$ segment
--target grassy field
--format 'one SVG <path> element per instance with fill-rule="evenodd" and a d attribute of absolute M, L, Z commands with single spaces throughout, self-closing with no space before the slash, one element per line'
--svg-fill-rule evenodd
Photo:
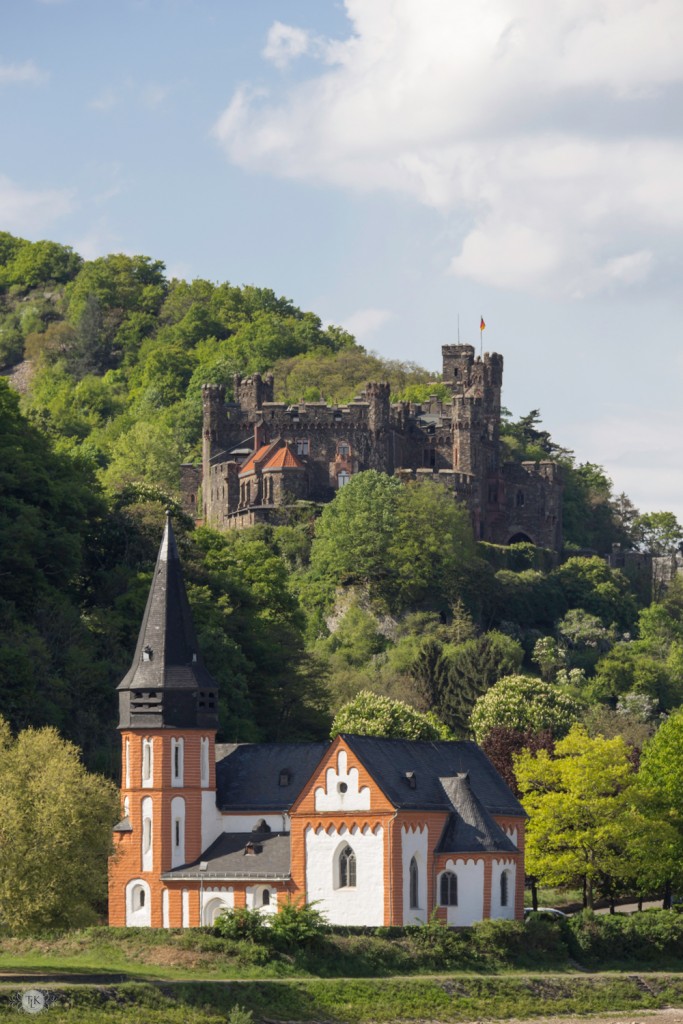
<path fill-rule="evenodd" d="M 32 987 L 48 991 L 53 1002 L 45 1021 L 93 1022 L 210 1024 L 227 1020 L 232 1024 L 287 1021 L 361 1024 L 422 1021 L 459 1022 L 560 1015 L 683 1007 L 683 917 L 659 911 L 618 917 L 580 916 L 569 922 L 485 922 L 459 932 L 432 925 L 418 928 L 318 934 L 310 944 L 291 948 L 246 941 L 234 941 L 200 929 L 175 930 L 92 928 L 44 938 L 0 937 L 0 1020 L 16 1016 L 20 993 Z"/>
<path fill-rule="evenodd" d="M 683 1005 L 683 978 L 659 975 L 646 977 L 575 976 L 519 977 L 450 977 L 422 979 L 249 981 L 225 983 L 175 983 L 156 986 L 144 984 L 97 987 L 58 986 L 49 991 L 54 1001 L 45 1020 L 75 1024 L 109 1021 L 125 1024 L 181 1024 L 219 1024 L 234 1015 L 236 1005 L 253 1013 L 254 1021 L 330 1021 L 363 1024 L 372 1022 L 423 1021 L 461 1022 L 561 1014 L 583 1014 L 604 1011 L 635 1011 Z M 16 1018 L 17 989 L 3 985 L 0 991 L 0 1019 Z"/>

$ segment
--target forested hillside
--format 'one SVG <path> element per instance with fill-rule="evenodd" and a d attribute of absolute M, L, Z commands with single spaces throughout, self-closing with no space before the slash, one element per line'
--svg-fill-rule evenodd
<path fill-rule="evenodd" d="M 83 749 L 87 764 L 114 773 L 117 764 L 115 688 L 131 657 L 167 506 L 173 509 L 202 650 L 221 687 L 222 739 L 324 737 L 336 710 L 363 688 L 433 712 L 458 736 L 476 734 L 504 769 L 521 743 L 549 746 L 580 719 L 592 734 L 623 735 L 639 750 L 665 714 L 683 702 L 683 592 L 675 585 L 658 604 L 600 557 L 615 542 L 658 553 L 672 550 L 682 535 L 673 515 L 641 515 L 596 464 L 581 465 L 542 429 L 538 412 L 507 421 L 504 439 L 511 458 L 555 458 L 564 465 L 567 551 L 560 566 L 529 546 L 501 549 L 474 544 L 466 512 L 436 483 L 407 485 L 373 472 L 359 474 L 323 511 L 303 506 L 278 524 L 224 536 L 194 525 L 177 509 L 178 465 L 200 455 L 202 383 L 220 382 L 230 395 L 233 374 L 273 371 L 278 399 L 347 401 L 370 379 L 390 380 L 393 397 L 419 400 L 441 388 L 438 376 L 412 364 L 387 361 L 366 352 L 349 334 L 264 288 L 167 279 L 162 262 L 119 254 L 88 262 L 56 242 L 31 243 L 0 232 L 0 364 L 8 375 L 19 365 L 25 388 L 21 397 L 0 378 L 0 711 L 14 727 L 52 723 Z"/>

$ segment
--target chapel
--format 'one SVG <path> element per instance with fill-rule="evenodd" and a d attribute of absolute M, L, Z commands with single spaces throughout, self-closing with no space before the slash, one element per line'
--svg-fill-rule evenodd
<path fill-rule="evenodd" d="M 466 926 L 484 918 L 523 917 L 525 810 L 474 742 L 422 742 L 340 734 L 329 743 L 217 743 L 219 693 L 199 650 L 175 538 L 168 514 L 132 664 L 118 688 L 122 763 L 121 797 L 123 818 L 114 828 L 114 848 L 109 871 L 109 921 L 112 926 L 190 927 L 212 924 L 225 909 L 245 906 L 272 915 L 284 901 L 314 901 L 332 924 L 363 926 L 404 925 L 428 921 L 434 911 L 449 926 Z"/>

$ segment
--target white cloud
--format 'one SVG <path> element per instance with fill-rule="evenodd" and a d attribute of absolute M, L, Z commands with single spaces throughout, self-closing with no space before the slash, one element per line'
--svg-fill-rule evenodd
<path fill-rule="evenodd" d="M 74 208 L 74 191 L 69 189 L 53 189 L 31 190 L 16 184 L 5 176 L 0 175 L 0 223 L 6 231 L 31 234 L 42 231 L 55 221 L 71 212 Z"/>
<path fill-rule="evenodd" d="M 265 46 L 262 52 L 263 57 L 273 63 L 276 67 L 284 68 L 294 59 L 307 53 L 311 45 L 312 35 L 305 30 L 276 21 L 270 28 Z"/>
<path fill-rule="evenodd" d="M 344 328 L 357 337 L 360 342 L 374 334 L 396 315 L 390 310 L 377 308 L 368 308 L 358 310 L 341 320 Z"/>
<path fill-rule="evenodd" d="M 324 43 L 304 30 L 275 22 L 263 53 L 281 68 L 301 54 L 317 55 L 325 65 L 319 73 L 286 89 L 277 97 L 240 87 L 213 129 L 233 163 L 290 178 L 328 183 L 348 189 L 393 191 L 455 217 L 462 226 L 462 244 L 450 263 L 453 272 L 486 285 L 578 296 L 643 283 L 658 271 L 660 248 L 683 234 L 683 143 L 659 127 L 678 103 L 674 92 L 683 82 L 683 10 L 676 0 L 419 0 L 345 0 L 352 33 L 348 39 Z"/>
<path fill-rule="evenodd" d="M 49 78 L 48 73 L 41 69 L 32 60 L 28 60 L 21 63 L 5 64 L 0 62 L 0 85 L 5 84 L 41 84 Z"/>

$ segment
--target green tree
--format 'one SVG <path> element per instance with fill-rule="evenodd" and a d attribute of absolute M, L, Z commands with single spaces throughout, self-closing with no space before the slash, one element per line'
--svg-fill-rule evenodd
<path fill-rule="evenodd" d="M 683 537 L 683 530 L 674 513 L 665 511 L 642 514 L 635 519 L 634 528 L 642 549 L 656 556 L 665 555 L 676 551 Z"/>
<path fill-rule="evenodd" d="M 451 731 L 431 713 L 420 713 L 404 702 L 377 695 L 368 691 L 360 691 L 352 701 L 342 707 L 335 717 L 330 734 L 332 738 L 341 733 L 418 740 L 452 739 Z"/>
<path fill-rule="evenodd" d="M 523 650 L 515 640 L 499 632 L 492 631 L 462 643 L 443 647 L 433 668 L 428 650 L 423 650 L 412 672 L 423 682 L 423 692 L 428 693 L 428 704 L 435 712 L 457 735 L 466 736 L 469 731 L 471 713 L 477 699 L 484 694 L 501 678 L 515 673 L 520 669 L 523 658 Z"/>
<path fill-rule="evenodd" d="M 400 611 L 427 598 L 447 607 L 458 596 L 461 573 L 475 558 L 475 549 L 467 514 L 440 484 L 428 482 L 405 486 L 397 479 L 370 470 L 356 475 L 324 509 L 317 523 L 311 554 L 311 574 L 326 582 L 330 597 L 338 584 L 357 584 L 366 587 L 371 596 L 383 599 L 390 608 Z"/>
<path fill-rule="evenodd" d="M 494 727 L 503 726 L 522 732 L 541 732 L 548 729 L 555 738 L 563 737 L 578 719 L 581 709 L 576 700 L 557 686 L 529 676 L 513 675 L 499 680 L 486 694 L 477 700 L 471 715 L 471 727 L 477 741 L 481 743 Z"/>
<path fill-rule="evenodd" d="M 523 750 L 515 759 L 515 773 L 525 809 L 530 816 L 526 837 L 526 870 L 545 885 L 573 885 L 583 881 L 585 906 L 592 908 L 596 886 L 606 890 L 628 874 L 628 847 L 640 830 L 642 823 L 633 807 L 629 792 L 635 780 L 635 770 L 626 744 L 620 736 L 607 740 L 600 736 L 591 739 L 581 725 L 574 725 L 568 735 L 556 743 L 554 758 L 544 749 L 535 754 Z"/>
<path fill-rule="evenodd" d="M 598 617 L 606 627 L 614 625 L 621 630 L 632 630 L 637 618 L 637 607 L 627 579 L 620 571 L 611 569 L 604 560 L 598 557 L 572 557 L 552 572 L 549 578 L 560 588 L 569 607 L 581 609 L 585 612 Z"/>
<path fill-rule="evenodd" d="M 115 785 L 100 776 L 89 774 L 82 765 L 77 748 L 62 739 L 55 729 L 24 730 L 14 740 L 6 723 L 0 719 L 0 787 L 3 794 L 3 812 L 0 827 L 0 919 L 14 931 L 22 933 L 56 928 L 77 927 L 95 922 L 106 895 L 107 861 L 111 843 L 111 830 L 119 815 L 119 799 Z"/>
<path fill-rule="evenodd" d="M 637 790 L 650 822 L 651 832 L 657 837 L 658 849 L 654 855 L 641 857 L 641 863 L 658 886 L 665 886 L 670 893 L 672 884 L 679 889 L 683 884 L 683 709 L 678 709 L 659 728 L 642 753 L 637 782 Z"/>

